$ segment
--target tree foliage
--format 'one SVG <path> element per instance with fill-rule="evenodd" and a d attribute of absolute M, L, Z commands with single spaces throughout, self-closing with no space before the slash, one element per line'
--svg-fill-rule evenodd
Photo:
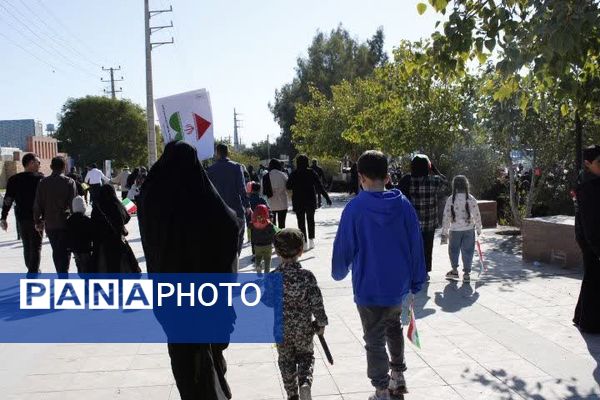
<path fill-rule="evenodd" d="M 294 141 L 300 150 L 312 154 L 342 157 L 347 155 L 354 159 L 365 149 L 378 148 L 393 156 L 399 156 L 418 151 L 428 152 L 435 159 L 456 144 L 465 143 L 469 134 L 469 127 L 472 123 L 467 99 L 471 96 L 471 81 L 460 82 L 455 80 L 439 81 L 428 68 L 424 43 L 402 42 L 394 52 L 394 62 L 378 67 L 371 76 L 343 82 L 332 87 L 330 97 L 315 87 L 311 88 L 311 101 L 298 105 L 297 122 L 292 128 Z"/>
<path fill-rule="evenodd" d="M 274 104 L 269 104 L 275 120 L 281 126 L 281 135 L 277 140 L 277 144 L 285 155 L 295 156 L 296 150 L 291 139 L 291 127 L 296 123 L 296 114 L 298 105 L 303 104 L 311 99 L 311 91 L 313 87 L 327 98 L 332 97 L 332 87 L 345 80 L 349 80 L 370 75 L 377 66 L 384 65 L 387 61 L 387 56 L 384 50 L 384 36 L 382 28 L 378 29 L 374 36 L 365 42 L 360 43 L 355 39 L 341 25 L 327 34 L 318 31 L 309 48 L 307 57 L 298 59 L 295 78 L 275 92 Z"/>
<path fill-rule="evenodd" d="M 118 168 L 127 165 L 145 165 L 147 161 L 147 141 L 145 112 L 141 107 L 128 100 L 119 100 L 96 96 L 87 97 L 67 100 L 60 115 L 58 129 L 55 136 L 59 141 L 61 150 L 66 152 L 80 165 L 86 165 L 93 162 L 100 164 L 105 160 L 113 160 L 113 165 Z"/>

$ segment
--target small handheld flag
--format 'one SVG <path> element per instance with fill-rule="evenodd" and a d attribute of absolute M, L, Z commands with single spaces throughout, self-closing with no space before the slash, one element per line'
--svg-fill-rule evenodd
<path fill-rule="evenodd" d="M 481 273 L 488 270 L 487 269 L 485 266 L 484 260 L 484 256 L 481 248 L 481 244 L 478 238 L 476 241 L 476 245 L 480 263 L 479 274 L 479 275 L 483 274 Z"/>
<path fill-rule="evenodd" d="M 421 346 L 419 337 L 417 329 L 416 322 L 414 314 L 414 310 L 413 303 L 410 304 L 409 312 L 410 320 L 407 333 L 407 337 L 411 343 L 417 347 L 417 348 L 421 349 Z"/>
<path fill-rule="evenodd" d="M 126 198 L 122 200 L 122 203 L 129 215 L 137 212 L 137 207 L 134 202 L 127 198 Z"/>

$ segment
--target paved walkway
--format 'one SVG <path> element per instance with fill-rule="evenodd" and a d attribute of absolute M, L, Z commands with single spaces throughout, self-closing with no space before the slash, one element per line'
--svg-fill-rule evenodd
<path fill-rule="evenodd" d="M 417 297 L 418 326 L 423 348 L 419 350 L 407 342 L 406 351 L 408 370 L 406 374 L 410 392 L 405 399 L 483 399 L 600 399 L 600 337 L 584 337 L 570 323 L 580 283 L 580 272 L 542 265 L 536 266 L 522 264 L 520 257 L 498 250 L 508 248 L 505 238 L 486 230 L 484 248 L 491 270 L 479 281 L 468 284 L 447 281 L 442 277 L 449 268 L 445 247 L 436 246 L 434 254 L 435 264 L 431 282 Z M 174 400 L 179 398 L 170 369 L 165 344 L 41 345 L 0 344 L 0 399 L 37 400 L 106 400 L 113 399 Z M 332 243 L 344 201 L 338 198 L 332 207 L 317 212 L 317 248 L 303 255 L 302 264 L 315 272 L 323 292 L 330 325 L 325 333 L 336 363 L 332 366 L 324 361 L 318 346 L 313 395 L 318 400 L 365 400 L 372 391 L 366 375 L 366 364 L 359 318 L 353 302 L 350 279 L 335 283 L 329 275 Z M 232 345 L 227 352 L 229 367 L 228 377 L 236 400 L 285 399 L 276 363 L 276 351 L 271 345 Z M 21 249 L 12 224 L 9 233 L 0 232 L 0 266 L 2 272 L 23 271 Z M 136 218 L 128 226 L 132 246 L 144 266 Z M 49 244 L 44 240 L 42 270 L 52 272 Z M 249 248 L 245 247 L 242 261 L 245 270 L 250 270 Z M 295 226 L 294 214 L 288 216 L 289 226 Z"/>

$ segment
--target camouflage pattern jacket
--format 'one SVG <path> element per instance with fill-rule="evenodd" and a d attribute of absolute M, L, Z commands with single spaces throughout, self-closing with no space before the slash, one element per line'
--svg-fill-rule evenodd
<path fill-rule="evenodd" d="M 299 262 L 294 263 L 283 263 L 272 272 L 281 273 L 283 277 L 283 313 L 284 321 L 283 325 L 284 333 L 284 339 L 283 344 L 290 343 L 304 343 L 311 342 L 315 331 L 312 321 L 313 315 L 317 326 L 325 326 L 329 323 L 324 308 L 323 299 L 314 274 L 310 271 L 302 268 Z"/>

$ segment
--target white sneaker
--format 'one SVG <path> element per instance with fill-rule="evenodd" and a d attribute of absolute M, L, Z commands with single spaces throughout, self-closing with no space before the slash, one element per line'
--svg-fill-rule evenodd
<path fill-rule="evenodd" d="M 307 383 L 306 383 L 302 385 L 299 390 L 299 399 L 302 400 L 312 400 L 311 392 L 311 388 L 309 384 Z"/>
<path fill-rule="evenodd" d="M 308 247 L 309 249 L 313 249 L 315 246 L 314 241 L 313 239 L 309 239 L 308 243 Z"/>

